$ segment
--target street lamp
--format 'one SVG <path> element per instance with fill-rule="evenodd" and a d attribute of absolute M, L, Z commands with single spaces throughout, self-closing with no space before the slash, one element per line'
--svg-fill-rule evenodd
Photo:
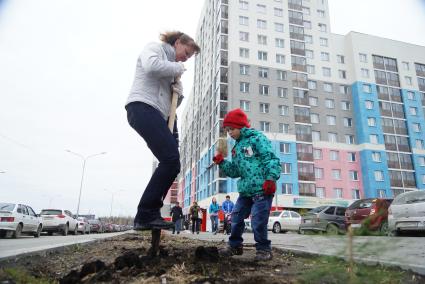
<path fill-rule="evenodd" d="M 0 171 L 0 175 L 1 174 L 7 173 L 4 171 Z"/>
<path fill-rule="evenodd" d="M 78 153 L 76 153 L 70 150 L 66 149 L 65 151 L 79 157 L 83 160 L 82 175 L 80 185 L 79 195 L 78 199 L 77 212 L 76 214 L 78 218 L 79 214 L 80 202 L 82 191 L 83 181 L 84 177 L 86 161 L 90 158 L 100 155 L 106 154 L 106 152 L 103 152 L 95 154 L 90 155 L 85 157 L 82 155 Z"/>
<path fill-rule="evenodd" d="M 120 190 L 112 192 L 106 189 L 103 190 L 106 191 L 110 193 L 111 193 L 112 196 L 111 197 L 110 212 L 110 217 L 112 217 L 113 202 L 114 198 L 114 194 L 121 192 L 125 191 L 124 190 Z"/>

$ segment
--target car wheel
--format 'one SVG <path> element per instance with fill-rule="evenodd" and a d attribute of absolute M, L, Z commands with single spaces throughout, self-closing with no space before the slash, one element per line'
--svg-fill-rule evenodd
<path fill-rule="evenodd" d="M 273 224 L 273 233 L 280 233 L 281 231 L 281 227 L 279 223 L 277 222 Z"/>
<path fill-rule="evenodd" d="M 387 221 L 383 221 L 381 224 L 380 229 L 380 233 L 383 235 L 387 235 L 388 233 L 388 223 Z"/>
<path fill-rule="evenodd" d="M 42 229 L 42 225 L 40 224 L 38 227 L 37 231 L 34 233 L 34 236 L 35 238 L 39 238 L 41 234 Z"/>
<path fill-rule="evenodd" d="M 305 230 L 301 229 L 299 229 L 298 233 L 304 235 L 305 235 L 306 231 L 305 233 Z"/>
<path fill-rule="evenodd" d="M 18 224 L 18 225 L 15 231 L 12 236 L 14 239 L 15 237 L 15 239 L 20 237 L 21 236 L 23 227 L 22 224 Z"/>
<path fill-rule="evenodd" d="M 68 234 L 69 229 L 69 225 L 67 223 L 64 229 L 63 228 L 62 234 L 63 236 L 67 236 Z"/>
<path fill-rule="evenodd" d="M 394 237 L 401 235 L 399 234 L 401 233 L 397 230 L 388 230 L 387 235 L 387 236 Z"/>
<path fill-rule="evenodd" d="M 338 227 L 334 224 L 328 224 L 327 228 L 326 229 L 326 233 L 332 235 L 337 235 L 339 232 Z"/>
<path fill-rule="evenodd" d="M 0 238 L 5 238 L 6 237 L 6 233 L 8 233 L 4 230 L 2 231 L 0 231 Z"/>

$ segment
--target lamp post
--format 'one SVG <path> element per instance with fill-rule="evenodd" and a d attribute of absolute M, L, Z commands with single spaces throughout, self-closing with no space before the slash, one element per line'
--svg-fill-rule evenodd
<path fill-rule="evenodd" d="M 111 193 L 111 197 L 110 212 L 110 217 L 112 217 L 113 202 L 114 198 L 114 194 L 121 192 L 125 191 L 124 190 L 120 190 L 112 192 L 106 189 L 103 189 L 106 191 L 110 193 Z"/>
<path fill-rule="evenodd" d="M 0 175 L 1 174 L 7 173 L 4 171 L 0 171 Z"/>
<path fill-rule="evenodd" d="M 86 161 L 90 158 L 100 155 L 106 154 L 106 152 L 102 152 L 100 153 L 94 154 L 84 157 L 83 155 L 79 154 L 67 149 L 66 152 L 70 153 L 79 157 L 83 160 L 82 174 L 81 178 L 79 194 L 78 200 L 77 211 L 76 215 L 79 216 L 80 201 L 81 199 L 82 190 L 84 175 L 85 171 Z"/>

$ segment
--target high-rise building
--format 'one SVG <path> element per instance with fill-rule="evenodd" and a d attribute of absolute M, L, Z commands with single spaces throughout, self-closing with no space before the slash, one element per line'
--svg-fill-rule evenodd
<path fill-rule="evenodd" d="M 205 2 L 199 22 L 196 40 L 202 48 L 195 61 L 194 86 L 182 119 L 181 142 L 182 171 L 179 179 L 181 195 L 187 207 L 196 199 L 204 206 L 210 203 L 211 196 L 217 196 L 220 203 L 226 194 L 237 192 L 235 180 L 224 177 L 216 166 L 208 168 L 220 140 L 227 138 L 222 126 L 222 120 L 228 109 L 241 108 L 248 114 L 252 127 L 261 130 L 269 137 L 282 165 L 274 206 L 290 208 L 311 208 L 323 204 L 347 204 L 356 199 L 368 197 L 391 197 L 405 191 L 425 189 L 425 121 L 424 117 L 425 97 L 425 47 L 356 32 L 341 35 L 330 33 L 330 20 L 327 0 L 217 0 Z M 234 142 L 228 140 L 225 154 L 229 154 Z"/>

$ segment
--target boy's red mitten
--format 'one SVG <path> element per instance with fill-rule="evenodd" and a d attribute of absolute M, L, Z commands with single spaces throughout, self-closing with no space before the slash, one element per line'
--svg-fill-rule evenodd
<path fill-rule="evenodd" d="M 223 162 L 224 160 L 224 156 L 220 153 L 219 153 L 213 157 L 213 161 L 215 164 L 219 164 Z"/>
<path fill-rule="evenodd" d="M 262 187 L 265 195 L 273 195 L 275 193 L 276 189 L 276 182 L 272 180 L 266 180 L 263 184 L 263 186 Z"/>

